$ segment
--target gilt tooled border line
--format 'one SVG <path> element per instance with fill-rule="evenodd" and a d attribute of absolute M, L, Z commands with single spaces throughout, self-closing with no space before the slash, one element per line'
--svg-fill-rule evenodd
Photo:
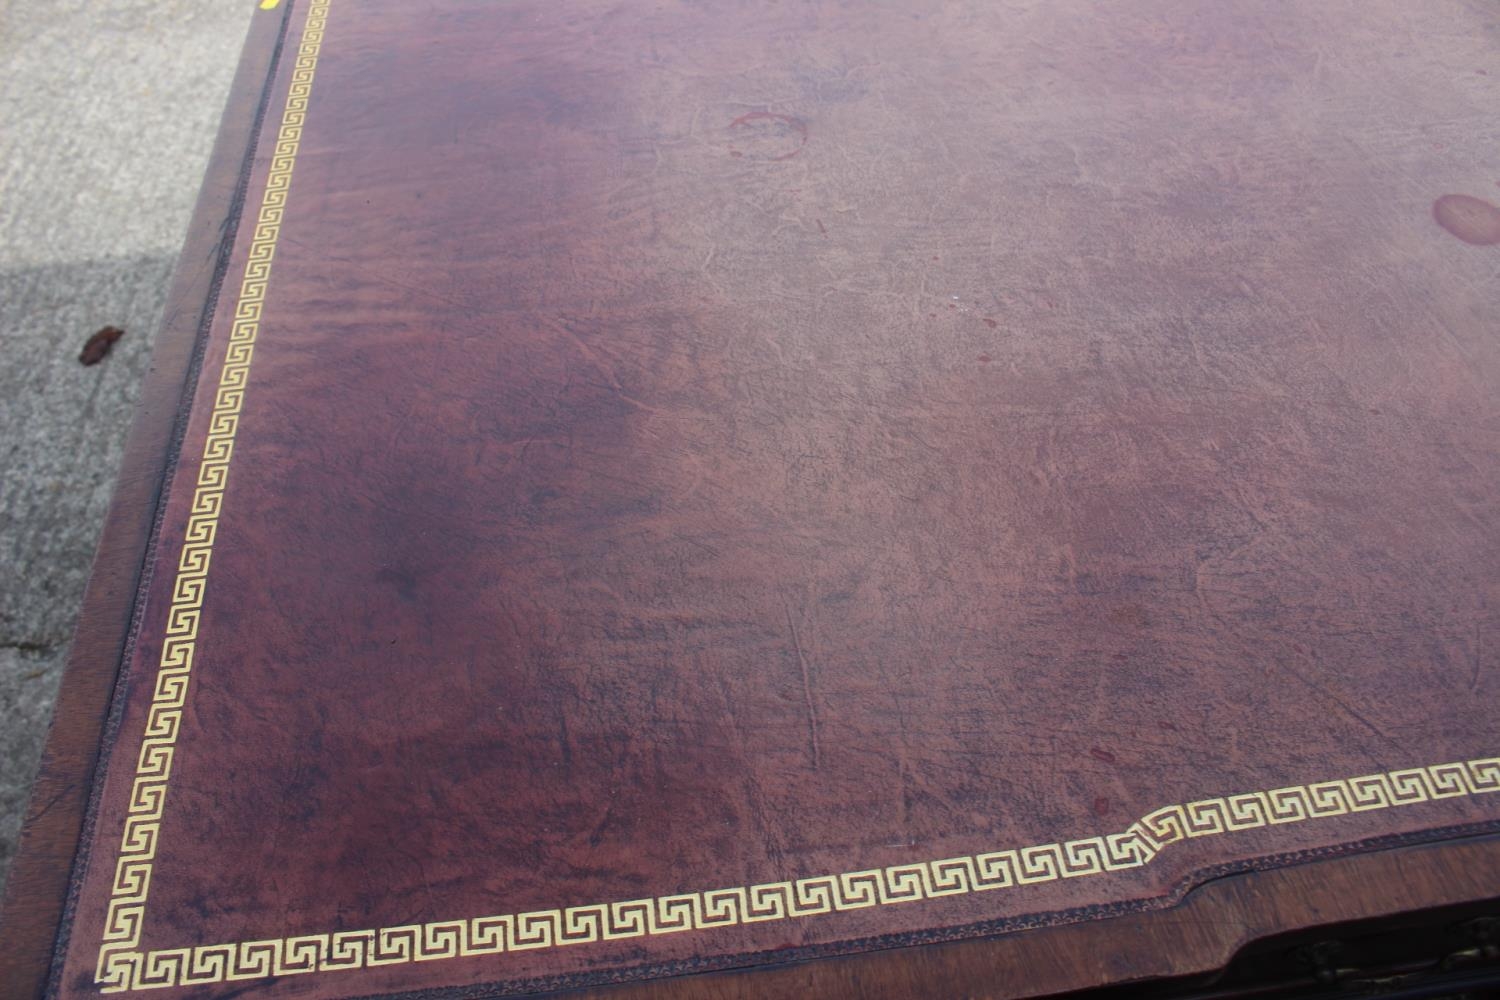
<path fill-rule="evenodd" d="M 268 281 L 331 0 L 310 0 L 218 385 L 167 617 L 164 644 L 124 825 L 95 973 L 102 992 L 119 992 L 381 966 L 709 929 L 902 903 L 1141 868 L 1176 841 L 1500 790 L 1500 757 L 1446 763 L 1209 799 L 1157 809 L 1119 833 L 945 859 L 760 884 L 538 911 L 282 938 L 147 951 L 139 943 L 180 721 L 188 690 L 209 566 Z"/>
<path fill-rule="evenodd" d="M 243 400 L 284 208 L 300 141 L 330 0 L 310 0 L 245 268 L 212 410 L 168 612 L 162 652 L 129 801 L 107 908 L 95 982 L 110 989 L 128 988 L 129 978 L 121 973 L 132 966 L 131 956 L 139 953 L 141 932 L 172 763 L 196 647 L 199 618 Z"/>
<path fill-rule="evenodd" d="M 1500 791 L 1500 757 L 1425 766 L 1197 801 L 1154 810 L 1120 833 L 951 858 L 761 884 L 545 910 L 330 933 L 112 954 L 104 992 L 196 985 L 486 955 L 726 927 L 926 900 L 1146 867 L 1168 845 L 1189 839 Z"/>

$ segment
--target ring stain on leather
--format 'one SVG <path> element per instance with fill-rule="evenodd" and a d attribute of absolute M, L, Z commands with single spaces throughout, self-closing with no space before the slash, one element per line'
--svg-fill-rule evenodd
<path fill-rule="evenodd" d="M 728 126 L 736 144 L 730 146 L 730 156 L 768 162 L 783 161 L 796 156 L 808 142 L 809 132 L 806 122 L 792 116 L 764 111 L 753 111 L 734 119 Z"/>
<path fill-rule="evenodd" d="M 1472 245 L 1493 245 L 1500 242 L 1500 208 L 1479 198 L 1461 194 L 1446 194 L 1434 201 L 1433 210 L 1434 218 L 1441 227 L 1459 239 Z"/>

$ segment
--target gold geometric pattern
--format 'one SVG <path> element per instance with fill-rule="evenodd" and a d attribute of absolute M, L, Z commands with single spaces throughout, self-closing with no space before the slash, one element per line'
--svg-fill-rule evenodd
<path fill-rule="evenodd" d="M 146 951 L 139 946 L 173 758 L 197 643 L 199 618 L 251 361 L 330 0 L 310 1 L 221 371 L 167 618 L 164 645 L 124 825 L 95 977 L 103 993 L 183 986 L 501 953 L 726 927 L 946 897 L 1140 868 L 1167 846 L 1184 840 L 1500 790 L 1500 757 L 1457 762 L 1210 799 L 1158 809 L 1119 833 L 952 858 L 753 885 L 537 911 L 380 928 Z"/>
<path fill-rule="evenodd" d="M 321 43 L 329 0 L 311 0 L 254 232 L 211 415 L 165 628 L 164 645 L 132 788 L 105 923 L 95 981 L 120 986 L 130 981 L 138 947 L 179 727 L 188 690 L 209 566 L 261 314 Z"/>
<path fill-rule="evenodd" d="M 1208 799 L 1157 809 L 1119 833 L 980 854 L 776 882 L 573 907 L 398 926 L 140 952 L 114 952 L 106 992 L 204 984 L 512 952 L 725 927 L 919 901 L 1140 868 L 1150 863 L 1164 847 L 1183 840 L 1500 791 L 1500 757 L 1427 766 Z"/>

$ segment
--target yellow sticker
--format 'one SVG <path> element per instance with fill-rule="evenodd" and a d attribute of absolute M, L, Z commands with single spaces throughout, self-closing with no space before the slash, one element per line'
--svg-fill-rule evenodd
<path fill-rule="evenodd" d="M 260 0 L 259 5 L 260 9 L 265 10 L 270 10 L 276 8 L 279 4 L 281 0 Z"/>

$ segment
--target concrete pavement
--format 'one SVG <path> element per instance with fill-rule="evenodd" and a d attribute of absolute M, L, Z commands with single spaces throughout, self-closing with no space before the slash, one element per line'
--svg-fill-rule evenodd
<path fill-rule="evenodd" d="M 42 4 L 0 0 L 0 460 L 0 872 L 8 869 L 84 588 L 168 285 L 255 0 L 54 0 Z M 105 324 L 128 331 L 102 363 L 87 368 L 76 360 L 86 338 Z"/>

